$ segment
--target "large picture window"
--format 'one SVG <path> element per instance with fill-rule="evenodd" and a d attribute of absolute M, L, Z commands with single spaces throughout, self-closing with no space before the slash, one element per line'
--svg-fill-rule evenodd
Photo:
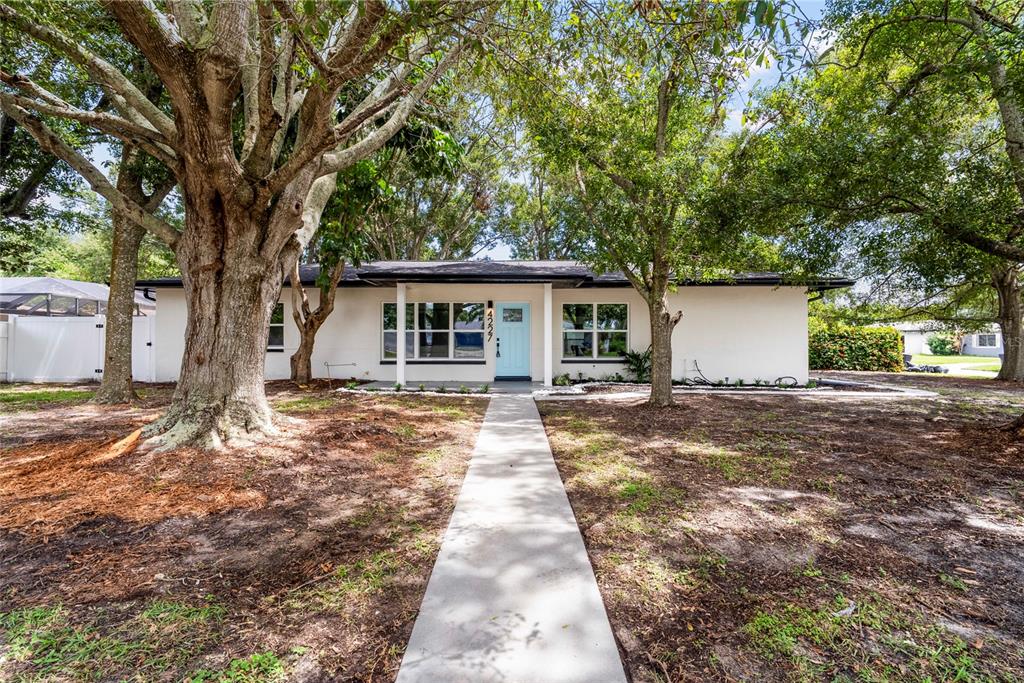
<path fill-rule="evenodd" d="M 628 304 L 563 304 L 563 321 L 562 325 L 563 345 L 562 359 L 620 359 L 628 349 Z"/>
<path fill-rule="evenodd" d="M 484 325 L 485 305 L 481 303 L 422 302 L 406 304 L 406 357 L 410 359 L 440 361 L 445 360 L 468 361 L 484 359 Z M 393 303 L 384 303 L 382 313 L 382 359 L 393 360 L 397 358 L 397 305 Z"/>

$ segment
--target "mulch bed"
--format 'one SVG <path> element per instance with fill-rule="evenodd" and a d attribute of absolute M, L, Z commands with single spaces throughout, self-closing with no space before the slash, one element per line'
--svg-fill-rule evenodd
<path fill-rule="evenodd" d="M 270 444 L 211 453 L 184 449 L 164 454 L 136 453 L 139 427 L 158 415 L 171 391 L 155 389 L 140 408 L 77 405 L 5 415 L 3 449 L 0 453 L 0 678 L 41 672 L 59 678 L 178 680 L 198 669 L 222 670 L 233 660 L 271 651 L 303 680 L 377 681 L 393 679 L 486 407 L 486 400 L 466 397 L 431 398 L 340 395 L 318 386 L 302 390 L 277 382 L 267 392 L 296 421 Z M 56 671 L 33 659 L 39 652 L 4 660 L 3 615 L 23 615 L 28 608 L 62 606 L 72 628 L 93 638 L 128 638 L 147 608 L 165 603 L 217 606 L 201 646 L 174 659 L 143 654 L 108 671 L 109 664 L 72 663 Z M 181 639 L 167 637 L 155 645 L 173 652 Z"/>
<path fill-rule="evenodd" d="M 652 409 L 640 403 L 589 401 L 543 402 L 541 406 L 554 454 L 584 535 L 628 670 L 634 680 L 922 680 L 1024 678 L 1024 552 L 1024 441 L 996 428 L 1024 406 L 1024 389 L 1000 383 L 946 378 L 895 376 L 897 384 L 942 390 L 939 399 L 841 400 L 824 396 L 684 396 L 671 409 Z M 828 373 L 873 382 L 893 381 L 894 376 Z"/>

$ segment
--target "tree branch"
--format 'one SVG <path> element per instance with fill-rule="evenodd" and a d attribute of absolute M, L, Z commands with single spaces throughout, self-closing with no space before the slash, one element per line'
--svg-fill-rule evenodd
<path fill-rule="evenodd" d="M 172 143 L 152 127 L 147 127 L 115 115 L 100 111 L 83 110 L 69 103 L 35 83 L 27 77 L 17 74 L 10 74 L 0 69 L 0 81 L 38 98 L 37 100 L 1 93 L 0 96 L 11 98 L 18 106 L 34 110 L 42 114 L 79 121 L 85 123 L 102 132 L 109 133 L 133 145 L 140 138 L 165 147 L 167 151 L 160 156 L 170 156 L 173 162 L 176 156 Z"/>
<path fill-rule="evenodd" d="M 39 119 L 26 110 L 11 103 L 6 99 L 1 99 L 0 105 L 5 113 L 11 116 L 33 136 L 41 148 L 66 162 L 87 181 L 92 189 L 109 201 L 115 209 L 162 240 L 173 250 L 176 246 L 180 235 L 174 227 L 146 211 L 141 207 L 118 191 L 95 165 L 85 157 L 68 145 Z"/>
<path fill-rule="evenodd" d="M 325 78 L 330 79 L 331 70 L 309 38 L 306 34 L 302 25 L 289 3 L 284 0 L 273 0 L 273 6 L 285 21 L 304 53 L 316 68 Z"/>
<path fill-rule="evenodd" d="M 21 31 L 61 53 L 83 68 L 102 85 L 123 97 L 126 103 L 137 111 L 168 139 L 175 139 L 177 134 L 173 121 L 155 105 L 119 70 L 104 60 L 57 31 L 31 21 L 6 4 L 0 4 L 0 22 L 9 23 Z"/>

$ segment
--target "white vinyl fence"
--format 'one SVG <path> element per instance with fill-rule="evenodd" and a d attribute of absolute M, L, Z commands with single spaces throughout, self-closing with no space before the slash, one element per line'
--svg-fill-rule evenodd
<path fill-rule="evenodd" d="M 75 317 L 9 316 L 6 322 L 0 322 L 0 380 L 11 382 L 66 382 L 101 379 L 104 365 L 105 316 Z M 155 316 L 133 317 L 132 362 L 133 376 L 136 381 L 154 381 L 153 337 Z"/>

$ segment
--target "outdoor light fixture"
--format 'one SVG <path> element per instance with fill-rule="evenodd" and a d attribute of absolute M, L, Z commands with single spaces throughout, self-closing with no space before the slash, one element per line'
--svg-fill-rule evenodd
<path fill-rule="evenodd" d="M 488 300 L 487 303 L 487 308 L 490 309 L 488 310 L 493 309 L 493 300 Z"/>

